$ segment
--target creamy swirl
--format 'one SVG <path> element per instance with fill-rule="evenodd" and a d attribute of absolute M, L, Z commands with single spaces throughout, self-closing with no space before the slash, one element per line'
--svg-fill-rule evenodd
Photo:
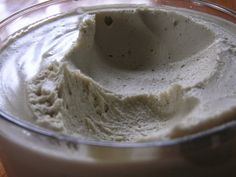
<path fill-rule="evenodd" d="M 49 129 L 86 139 L 92 139 L 110 141 L 145 141 L 178 137 L 201 131 L 231 120 L 234 113 L 236 103 L 235 79 L 235 37 L 228 31 L 217 24 L 200 18 L 198 14 L 192 15 L 188 12 L 175 12 L 171 9 L 133 8 L 134 9 L 102 10 L 93 11 L 78 15 L 66 16 L 41 24 L 36 28 L 17 38 L 0 53 L 0 58 L 5 58 L 1 73 L 8 72 L 10 69 L 17 72 L 13 77 L 19 84 L 21 88 L 27 88 L 25 92 L 5 80 L 1 84 L 1 90 L 6 96 L 5 101 L 13 98 L 15 93 L 21 94 L 16 99 L 24 103 L 24 111 L 20 111 L 3 101 L 4 108 L 19 117 L 25 117 L 29 120 Z M 12 88 L 14 94 L 9 94 Z"/>

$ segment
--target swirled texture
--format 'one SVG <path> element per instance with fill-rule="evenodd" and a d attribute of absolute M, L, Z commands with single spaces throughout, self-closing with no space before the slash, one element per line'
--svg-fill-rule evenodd
<path fill-rule="evenodd" d="M 171 10 L 155 9 L 148 8 L 144 9 L 134 9 L 104 10 L 91 11 L 79 16 L 78 24 L 72 26 L 70 32 L 58 31 L 63 38 L 59 37 L 60 41 L 45 50 L 41 56 L 43 59 L 38 70 L 27 79 L 26 86 L 27 103 L 37 124 L 53 130 L 87 139 L 93 139 L 103 141 L 115 141 L 136 142 L 179 137 L 205 130 L 233 119 L 236 102 L 235 79 L 235 39 L 231 33 L 212 22 L 198 18 L 200 16 L 192 16 L 187 12 L 175 12 Z M 51 21 L 46 25 L 50 26 Z"/>

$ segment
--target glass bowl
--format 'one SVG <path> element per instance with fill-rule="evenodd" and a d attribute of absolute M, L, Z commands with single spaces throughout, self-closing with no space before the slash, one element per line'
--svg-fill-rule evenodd
<path fill-rule="evenodd" d="M 154 177 L 179 176 L 234 176 L 236 165 L 236 121 L 232 121 L 199 133 L 171 140 L 147 142 L 148 143 L 112 143 L 93 141 L 87 141 L 73 137 L 56 133 L 36 126 L 29 122 L 15 118 L 5 111 L 0 109 L 0 155 L 9 177 L 92 177 L 107 176 L 111 177 L 144 176 Z M 194 0 L 190 1 L 176 0 L 158 0 L 154 1 L 148 0 L 137 0 L 133 1 L 119 0 L 81 0 L 77 1 L 69 0 L 51 0 L 51 1 L 39 4 L 15 13 L 6 19 L 0 22 L 0 48 L 3 48 L 9 40 L 9 36 L 16 35 L 18 31 L 37 21 L 60 14 L 69 12 L 76 9 L 78 11 L 85 7 L 89 7 L 105 5 L 117 5 L 128 6 L 132 5 L 163 6 L 177 7 L 210 14 L 224 19 L 236 24 L 236 15 L 234 11 L 217 5 L 201 1 Z"/>

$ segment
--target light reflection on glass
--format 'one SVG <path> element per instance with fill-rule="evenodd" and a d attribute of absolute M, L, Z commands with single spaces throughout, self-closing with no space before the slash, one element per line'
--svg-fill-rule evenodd
<path fill-rule="evenodd" d="M 59 13 L 60 13 L 60 6 L 58 5 L 53 5 L 46 8 L 46 13 L 48 16 L 53 15 Z"/>

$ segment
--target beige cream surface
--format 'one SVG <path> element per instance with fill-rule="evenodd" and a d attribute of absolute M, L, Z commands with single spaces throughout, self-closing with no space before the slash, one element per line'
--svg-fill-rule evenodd
<path fill-rule="evenodd" d="M 44 54 L 40 68 L 35 76 L 29 78 L 26 83 L 26 96 L 28 100 L 28 105 L 33 115 L 33 120 L 41 126 L 71 135 L 78 136 L 84 139 L 90 139 L 110 141 L 127 141 L 131 142 L 167 139 L 185 135 L 207 129 L 223 122 L 231 120 L 236 103 L 235 94 L 235 39 L 232 34 L 218 25 L 196 16 L 190 16 L 188 12 L 175 12 L 171 10 L 160 10 L 144 8 L 135 9 L 105 10 L 90 11 L 79 17 L 77 28 L 77 37 L 72 40 L 64 40 L 67 49 L 59 55 Z"/>

